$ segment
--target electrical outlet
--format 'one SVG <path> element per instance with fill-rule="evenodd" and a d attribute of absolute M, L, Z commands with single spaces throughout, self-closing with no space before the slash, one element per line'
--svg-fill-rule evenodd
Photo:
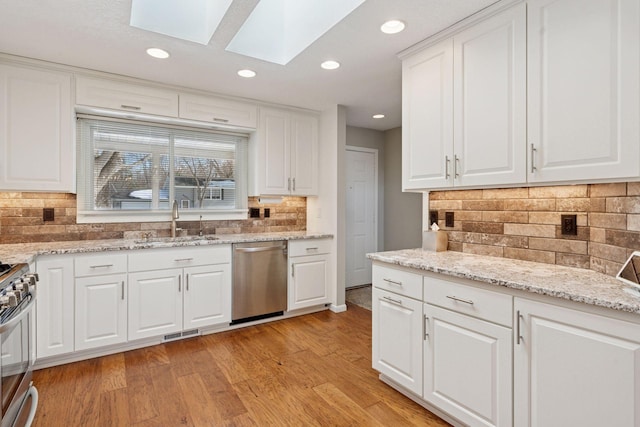
<path fill-rule="evenodd" d="M 436 210 L 430 210 L 429 213 L 429 223 L 428 225 L 430 226 L 435 223 L 437 224 L 438 222 L 438 211 Z"/>
<path fill-rule="evenodd" d="M 454 212 L 445 212 L 445 226 L 448 227 L 454 227 Z"/>
<path fill-rule="evenodd" d="M 577 235 L 577 215 L 561 215 L 561 235 Z"/>
<path fill-rule="evenodd" d="M 270 208 L 264 208 L 264 216 L 265 218 L 269 218 L 270 216 Z"/>
<path fill-rule="evenodd" d="M 260 209 L 258 208 L 249 208 L 249 217 L 252 218 L 260 218 Z"/>
<path fill-rule="evenodd" d="M 43 208 L 43 221 L 55 221 L 54 208 Z"/>

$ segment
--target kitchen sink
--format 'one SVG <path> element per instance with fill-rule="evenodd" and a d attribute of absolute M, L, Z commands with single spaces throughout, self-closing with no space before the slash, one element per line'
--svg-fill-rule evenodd
<path fill-rule="evenodd" d="M 191 236 L 167 237 L 154 237 L 139 239 L 134 240 L 134 242 L 139 244 L 150 243 L 161 243 L 184 242 L 210 241 L 219 240 L 219 237 L 211 235 L 204 235 L 200 236 L 196 235 Z"/>

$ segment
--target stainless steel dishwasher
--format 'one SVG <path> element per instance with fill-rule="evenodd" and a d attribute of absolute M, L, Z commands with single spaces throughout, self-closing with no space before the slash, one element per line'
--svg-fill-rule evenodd
<path fill-rule="evenodd" d="M 238 243 L 233 245 L 233 278 L 232 301 L 232 324 L 240 323 L 283 314 L 287 307 L 287 241 L 269 241 L 265 242 Z"/>

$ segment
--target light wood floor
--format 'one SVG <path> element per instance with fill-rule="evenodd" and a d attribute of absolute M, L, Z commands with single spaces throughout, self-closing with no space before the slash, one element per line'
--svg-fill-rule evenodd
<path fill-rule="evenodd" d="M 34 372 L 34 381 L 40 393 L 40 401 L 34 425 L 38 427 L 63 426 L 381 426 L 444 426 L 448 425 L 427 411 L 379 381 L 376 373 L 371 367 L 371 312 L 351 304 L 347 312 L 338 314 L 327 311 L 242 329 L 174 342 Z"/>

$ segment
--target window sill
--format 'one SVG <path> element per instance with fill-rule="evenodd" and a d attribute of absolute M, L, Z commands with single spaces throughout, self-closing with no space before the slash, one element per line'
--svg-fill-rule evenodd
<path fill-rule="evenodd" d="M 100 223 L 157 222 L 171 222 L 171 211 L 78 211 L 76 221 L 77 224 Z M 248 219 L 248 209 L 238 209 L 222 211 L 198 210 L 180 211 L 178 221 L 198 221 L 202 215 L 202 220 L 244 220 Z"/>

